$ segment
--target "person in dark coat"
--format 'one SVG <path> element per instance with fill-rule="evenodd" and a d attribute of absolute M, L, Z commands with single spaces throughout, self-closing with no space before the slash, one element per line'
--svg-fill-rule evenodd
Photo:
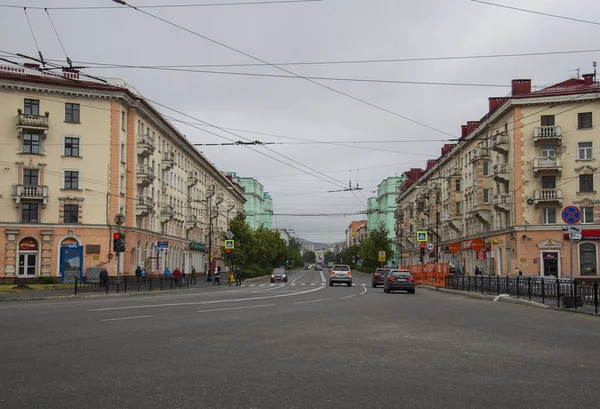
<path fill-rule="evenodd" d="M 237 269 L 236 267 L 235 274 L 236 286 L 241 286 L 242 284 L 242 273 L 239 267 Z"/>
<path fill-rule="evenodd" d="M 476 266 L 474 272 L 474 273 L 476 276 L 481 274 L 481 272 L 478 266 Z"/>
<path fill-rule="evenodd" d="M 140 266 L 138 265 L 135 271 L 135 275 L 138 280 L 140 279 L 142 272 L 142 270 Z"/>
<path fill-rule="evenodd" d="M 99 274 L 99 280 L 101 287 L 104 287 L 108 285 L 108 272 L 103 268 L 102 268 Z"/>

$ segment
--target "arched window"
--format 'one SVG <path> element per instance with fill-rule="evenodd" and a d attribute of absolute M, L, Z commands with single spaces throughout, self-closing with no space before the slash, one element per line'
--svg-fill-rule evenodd
<path fill-rule="evenodd" d="M 597 275 L 597 247 L 595 243 L 581 243 L 579 246 L 579 252 L 580 276 L 593 276 Z"/>

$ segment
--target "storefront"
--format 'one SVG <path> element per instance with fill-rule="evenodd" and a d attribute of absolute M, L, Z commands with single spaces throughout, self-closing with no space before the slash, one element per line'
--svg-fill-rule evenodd
<path fill-rule="evenodd" d="M 205 272 L 205 259 L 206 245 L 198 242 L 191 242 L 189 246 L 189 252 L 187 257 L 186 268 L 190 273 L 193 266 L 198 274 Z"/>
<path fill-rule="evenodd" d="M 18 262 L 17 277 L 22 278 L 36 278 L 39 274 L 40 269 L 39 266 L 40 260 L 39 253 L 40 247 L 38 241 L 32 237 L 25 237 L 19 241 L 18 248 Z"/>
<path fill-rule="evenodd" d="M 588 230 L 582 230 L 581 235 L 581 240 L 577 242 L 577 253 L 576 253 L 579 269 L 579 273 L 581 277 L 594 277 L 598 275 L 598 245 L 597 241 L 600 240 L 600 229 L 592 229 Z M 564 234 L 564 239 L 569 240 L 568 234 Z"/>

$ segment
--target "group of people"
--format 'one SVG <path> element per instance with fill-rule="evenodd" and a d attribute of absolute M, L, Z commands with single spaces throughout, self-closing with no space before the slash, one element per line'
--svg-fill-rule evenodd
<path fill-rule="evenodd" d="M 229 278 L 229 285 L 233 284 L 232 283 L 232 279 L 235 278 L 236 286 L 241 286 L 242 284 L 242 273 L 239 267 L 234 270 L 230 271 Z M 215 272 L 214 276 L 213 285 L 220 285 L 221 271 L 221 267 L 217 267 L 217 269 Z"/>
<path fill-rule="evenodd" d="M 180 271 L 177 267 L 172 271 L 166 266 L 163 272 L 164 277 L 167 281 L 172 280 L 175 285 L 185 285 L 185 274 Z M 234 277 L 237 286 L 242 286 L 242 273 L 239 267 L 230 272 L 229 281 L 230 286 Z M 147 276 L 146 268 L 139 266 L 138 265 L 135 271 L 135 275 L 138 280 L 145 280 Z M 213 285 L 220 285 L 221 267 L 218 267 L 214 274 Z M 105 285 L 108 281 L 108 274 L 105 269 L 102 269 L 99 278 L 100 282 Z M 192 265 L 190 277 L 190 284 L 196 284 L 196 277 L 197 273 L 195 268 Z"/>

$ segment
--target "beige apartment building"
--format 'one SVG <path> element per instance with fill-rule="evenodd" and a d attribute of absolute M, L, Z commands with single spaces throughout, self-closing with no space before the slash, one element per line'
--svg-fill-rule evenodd
<path fill-rule="evenodd" d="M 472 274 L 477 266 L 486 274 L 513 274 L 517 267 L 526 275 L 570 277 L 570 243 L 567 236 L 563 234 L 561 213 L 564 207 L 574 205 L 581 209 L 582 239 L 573 245 L 573 277 L 597 278 L 600 232 L 600 198 L 597 192 L 600 187 L 596 142 L 600 137 L 596 122 L 600 121 L 600 86 L 593 73 L 578 79 L 572 79 L 533 91 L 530 80 L 513 80 L 510 97 L 489 98 L 489 112 L 478 121 L 471 121 L 462 127 L 460 140 L 455 144 L 444 145 L 440 158 L 428 161 L 426 170 L 414 169 L 402 186 L 396 213 L 398 244 L 403 250 L 404 264 L 417 264 L 420 250 L 416 237 L 416 231 L 428 231 L 428 241 L 438 248 L 427 255 L 425 261 L 437 258 L 459 265 Z"/>
<path fill-rule="evenodd" d="M 32 66 L 25 68 L 0 66 L 0 127 L 2 178 L 0 189 L 0 226 L 3 242 L 0 248 L 0 277 L 30 278 L 53 277 L 69 281 L 85 275 L 88 268 L 102 266 L 113 276 L 117 270 L 117 258 L 113 252 L 112 234 L 116 232 L 115 215 L 122 213 L 126 220 L 119 230 L 126 235 L 126 251 L 121 258 L 121 272 L 131 275 L 139 264 L 152 274 L 165 268 L 204 271 L 209 264 L 208 244 L 212 243 L 214 264 L 218 263 L 223 233 L 227 230 L 228 220 L 243 210 L 244 199 L 239 186 L 231 182 L 162 115 L 134 89 L 119 80 L 110 80 L 106 83 L 79 78 L 78 72 L 66 72 L 61 75 L 42 74 Z"/>

